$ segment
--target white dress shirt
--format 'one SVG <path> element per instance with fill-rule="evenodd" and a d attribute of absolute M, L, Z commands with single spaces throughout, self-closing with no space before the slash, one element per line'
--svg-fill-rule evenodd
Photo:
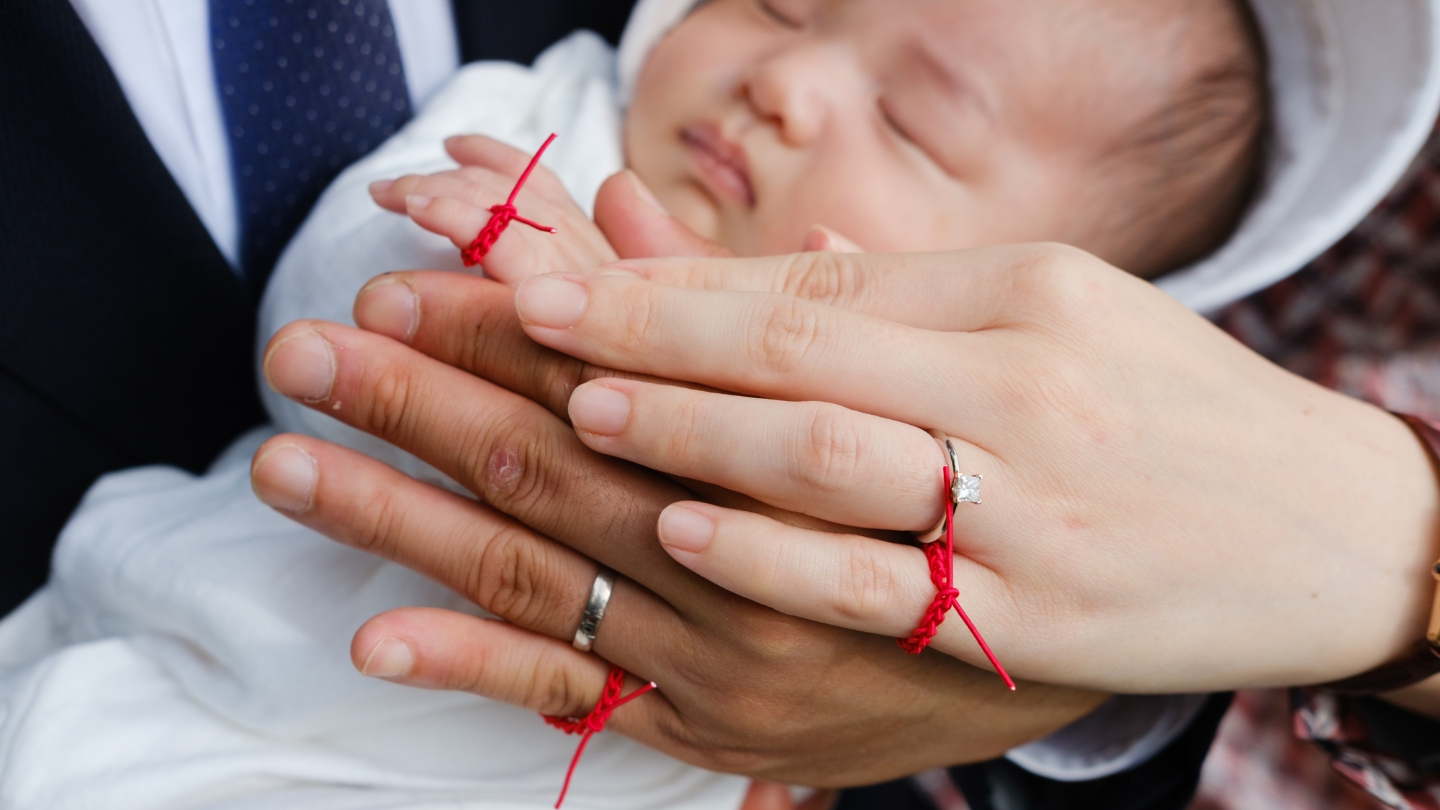
<path fill-rule="evenodd" d="M 229 263 L 238 270 L 239 230 L 226 127 L 215 87 L 211 57 L 207 0 L 70 0 L 112 68 L 129 103 L 152 145 Z M 459 66 L 459 47 L 449 0 L 392 0 L 390 7 L 410 93 L 415 109 L 422 105 Z"/>

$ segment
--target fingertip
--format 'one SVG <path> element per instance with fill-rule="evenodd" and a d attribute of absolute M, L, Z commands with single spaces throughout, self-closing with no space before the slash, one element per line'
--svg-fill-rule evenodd
<path fill-rule="evenodd" d="M 352 313 L 356 323 L 362 329 L 387 336 L 408 344 L 418 329 L 420 318 L 420 297 L 402 276 L 387 274 L 371 281 L 358 293 Z"/>
<path fill-rule="evenodd" d="M 631 403 L 627 393 L 600 381 L 591 381 L 580 386 L 572 393 L 568 407 L 572 424 L 577 431 L 601 437 L 616 437 L 623 433 L 630 419 Z"/>
<path fill-rule="evenodd" d="M 415 651 L 402 640 L 392 637 L 383 637 L 370 647 L 363 660 L 357 665 L 360 673 L 368 677 L 391 680 L 402 680 L 412 672 L 415 662 Z"/>
<path fill-rule="evenodd" d="M 383 179 L 371 183 L 368 187 L 370 194 L 374 197 L 379 197 L 389 191 L 394 186 L 395 181 L 391 179 Z"/>
<path fill-rule="evenodd" d="M 268 442 L 259 449 L 252 461 L 251 472 L 252 489 L 259 500 L 277 511 L 295 515 L 305 514 L 313 507 L 319 476 L 319 465 L 317 459 L 302 447 L 289 441 Z"/>
<path fill-rule="evenodd" d="M 672 504 L 662 511 L 657 523 L 657 529 L 660 541 L 667 551 L 676 551 L 692 555 L 704 553 L 709 547 L 713 539 L 716 527 L 715 521 L 711 516 L 700 510 L 701 504 L 690 502 L 679 502 Z"/>
<path fill-rule="evenodd" d="M 422 195 L 407 195 L 405 198 L 406 209 L 413 212 L 419 211 L 423 211 L 429 208 L 433 201 L 433 198 Z"/>

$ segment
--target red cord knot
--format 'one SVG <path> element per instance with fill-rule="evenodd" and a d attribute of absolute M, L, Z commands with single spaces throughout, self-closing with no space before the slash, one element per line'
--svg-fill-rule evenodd
<path fill-rule="evenodd" d="M 467 268 L 481 263 L 500 236 L 512 221 L 518 221 L 533 228 L 553 234 L 558 232 L 556 228 L 540 224 L 519 215 L 518 211 L 514 204 L 515 199 L 538 164 L 541 157 L 557 136 L 552 133 L 532 158 L 529 164 L 520 177 L 505 203 L 493 206 L 489 209 L 492 216 L 469 246 L 461 251 L 462 261 Z"/>
<path fill-rule="evenodd" d="M 991 664 L 1012 691 L 1016 689 L 1016 685 L 993 653 L 980 632 L 959 604 L 959 592 L 954 585 L 954 531 L 955 503 L 951 496 L 952 473 L 948 465 L 943 470 L 944 491 L 946 495 L 944 542 L 930 542 L 923 547 L 929 565 L 931 580 L 938 591 L 914 632 L 908 638 L 898 639 L 899 646 L 908 654 L 919 654 L 929 645 L 952 607 L 964 622 Z"/>
<path fill-rule="evenodd" d="M 573 756 L 558 799 L 555 805 L 556 810 L 561 807 L 569 788 L 578 763 L 590 739 L 596 734 L 602 732 L 616 709 L 652 690 L 658 689 L 653 681 L 622 697 L 626 673 L 622 668 L 612 665 L 602 695 L 594 708 L 583 718 L 569 718 L 541 714 L 546 723 L 569 734 L 584 735 Z"/>

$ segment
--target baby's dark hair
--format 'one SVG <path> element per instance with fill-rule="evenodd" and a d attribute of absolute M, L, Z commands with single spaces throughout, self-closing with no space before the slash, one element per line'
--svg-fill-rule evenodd
<path fill-rule="evenodd" d="M 1209 4 L 1201 66 L 1177 86 L 1166 103 L 1128 131 L 1107 157 L 1106 205 L 1096 206 L 1108 214 L 1093 226 L 1105 233 L 1101 240 L 1111 246 L 1109 261 L 1149 279 L 1199 260 L 1224 244 L 1245 214 L 1261 181 L 1270 117 L 1267 59 L 1258 27 L 1246 0 L 1184 0 L 1194 12 Z"/>

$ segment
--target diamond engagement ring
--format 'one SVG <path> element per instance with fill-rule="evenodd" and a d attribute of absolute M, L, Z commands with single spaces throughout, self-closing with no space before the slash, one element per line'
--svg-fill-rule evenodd
<path fill-rule="evenodd" d="M 593 645 L 598 627 L 613 592 L 616 574 L 613 569 L 601 566 L 592 585 L 589 597 L 573 639 L 572 644 L 575 648 L 583 652 L 589 652 Z"/>
<path fill-rule="evenodd" d="M 981 504 L 980 487 L 983 476 L 962 474 L 959 470 L 958 456 L 952 440 L 941 431 L 931 430 L 930 434 L 940 445 L 952 477 L 949 497 L 956 506 L 963 503 Z M 918 535 L 917 539 L 922 543 L 934 542 L 943 535 L 945 527 L 945 519 L 944 514 L 933 528 Z"/>

